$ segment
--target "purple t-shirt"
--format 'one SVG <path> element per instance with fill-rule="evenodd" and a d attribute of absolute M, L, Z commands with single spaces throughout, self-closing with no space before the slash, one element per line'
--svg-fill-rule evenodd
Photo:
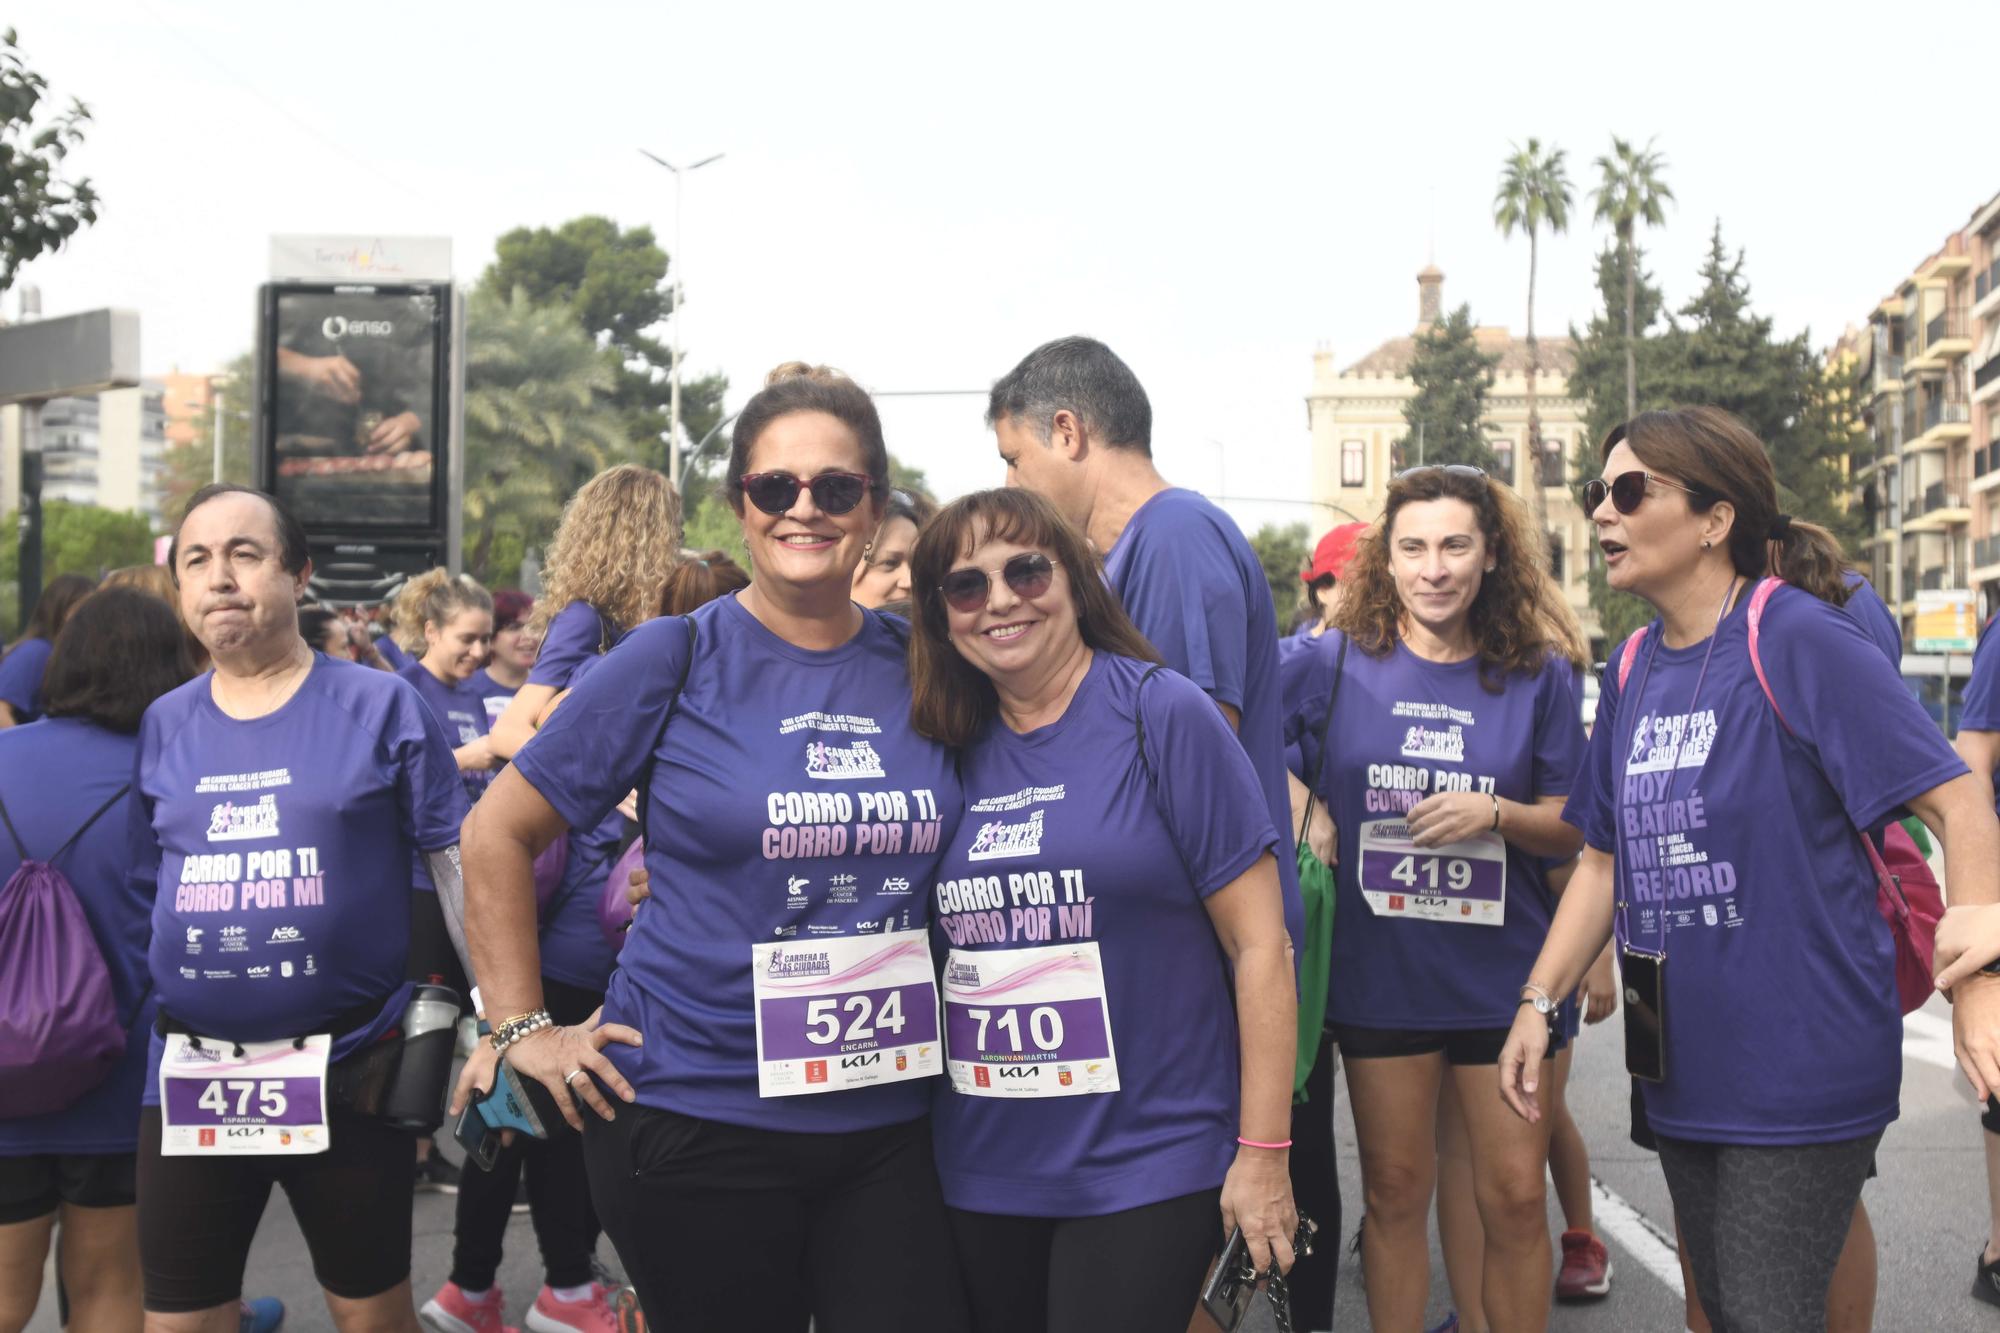
<path fill-rule="evenodd" d="M 53 645 L 48 639 L 35 637 L 22 640 L 0 655 L 0 700 L 10 705 L 15 715 L 17 724 L 36 720 L 40 716 L 42 683 Z"/>
<path fill-rule="evenodd" d="M 1991 621 L 1981 631 L 1972 660 L 1971 674 L 1962 692 L 1962 711 L 1958 721 L 1958 730 L 2000 732 L 2000 649 L 1993 646 L 2000 636 L 1993 633 Z M 2000 812 L 2000 793 L 1996 793 L 1996 810 Z M 1995 773 L 1995 780 L 2000 782 L 2000 773 Z"/>
<path fill-rule="evenodd" d="M 1238 737 L 1256 771 L 1274 829 L 1289 828 L 1290 808 L 1283 730 L 1276 616 L 1264 570 L 1236 522 L 1225 512 L 1195 491 L 1175 487 L 1154 495 L 1135 512 L 1105 558 L 1105 575 L 1130 617 L 1169 667 L 1192 680 L 1216 701 L 1239 711 Z M 1298 957 L 1304 954 L 1304 913 L 1294 856 L 1279 856 L 1278 862 L 1287 929 Z"/>
<path fill-rule="evenodd" d="M 906 1122 L 924 1115 L 931 1091 L 918 1080 L 772 1100 L 758 1097 L 751 945 L 776 938 L 853 935 L 896 914 L 901 929 L 928 925 L 928 899 L 908 886 L 927 883 L 960 815 L 959 788 L 950 752 L 912 732 L 904 640 L 889 618 L 869 611 L 856 637 L 829 652 L 801 649 L 772 634 L 731 596 L 697 609 L 695 659 L 688 665 L 689 627 L 678 617 L 654 619 L 633 630 L 582 679 L 545 727 L 516 755 L 515 766 L 573 828 L 597 826 L 655 761 L 646 801 L 647 865 L 655 896 L 637 913 L 608 988 L 604 1019 L 633 1025 L 646 1036 L 643 1048 L 606 1048 L 644 1104 L 733 1125 L 805 1132 L 841 1132 Z M 686 667 L 687 686 L 675 707 L 675 692 Z"/>
<path fill-rule="evenodd" d="M 1106 1094 L 1003 1100 L 961 1095 L 940 1079 L 933 1104 L 935 1152 L 946 1201 L 960 1209 L 1034 1216 L 1094 1216 L 1219 1186 L 1234 1156 L 1238 1121 L 1238 1036 L 1231 978 L 1204 903 L 1278 844 L 1255 771 L 1212 701 L 1186 678 L 1165 670 L 1138 687 L 1150 664 L 1099 652 L 1061 719 L 1022 736 L 995 719 L 962 757 L 967 813 L 936 872 L 934 946 L 940 961 L 948 948 L 981 953 L 1087 938 L 1099 946 L 1120 1089 Z M 1025 906 L 998 885 L 1041 876 L 1057 886 L 1052 906 Z M 1135 708 L 1142 712 L 1154 779 L 1139 755 Z M 997 867 L 989 851 L 996 822 L 1010 851 Z"/>
<path fill-rule="evenodd" d="M 1650 1120 L 1662 1134 L 1699 1141 L 1751 1144 L 1818 1143 L 1856 1138 L 1881 1129 L 1898 1114 L 1902 1027 L 1895 989 L 1891 937 L 1876 908 L 1877 883 L 1853 829 L 1879 827 L 1905 801 L 1967 771 L 1856 619 L 1794 587 L 1774 593 L 1764 613 L 1759 652 L 1774 695 L 1796 735 L 1787 733 L 1760 688 L 1747 653 L 1747 591 L 1723 622 L 1697 694 L 1709 641 L 1669 650 L 1655 621 L 1621 690 L 1615 664 L 1607 673 L 1583 774 L 1564 813 L 1593 847 L 1616 856 L 1620 935 L 1647 952 L 1665 947 L 1666 1082 L 1641 1084 Z"/>
<path fill-rule="evenodd" d="M 1402 820 L 1417 803 L 1443 791 L 1469 791 L 1525 804 L 1571 792 L 1584 751 L 1576 667 L 1552 656 L 1535 675 L 1509 674 L 1497 694 L 1484 687 L 1477 658 L 1446 665 L 1421 659 L 1400 642 L 1380 658 L 1349 646 L 1318 787 L 1338 828 L 1337 901 L 1327 1016 L 1334 1022 L 1373 1028 L 1444 1030 L 1506 1028 L 1514 1019 L 1519 991 L 1545 940 L 1554 909 L 1543 860 L 1509 843 L 1492 860 L 1431 854 L 1401 846 Z M 1341 635 L 1323 635 L 1287 689 L 1293 723 L 1316 747 L 1327 720 Z"/>
<path fill-rule="evenodd" d="M 473 675 L 468 683 L 470 689 L 483 701 L 489 729 L 498 720 L 517 691 L 500 683 L 490 675 L 488 669 L 483 667 Z"/>
<path fill-rule="evenodd" d="M 571 829 L 563 875 L 540 932 L 541 971 L 544 976 L 591 991 L 604 992 L 619 952 L 604 936 L 598 922 L 597 909 L 602 886 L 619 849 L 624 819 L 615 812 L 586 830 Z"/>
<path fill-rule="evenodd" d="M 528 684 L 551 687 L 559 690 L 568 686 L 577 665 L 619 641 L 622 636 L 614 622 L 588 603 L 577 601 L 566 606 L 551 619 L 527 679 Z"/>
<path fill-rule="evenodd" d="M 417 661 L 390 635 L 383 635 L 375 640 L 374 647 L 393 672 L 400 672 Z"/>
<path fill-rule="evenodd" d="M 1857 571 L 1849 571 L 1843 577 L 1851 593 L 1844 608 L 1864 629 L 1899 675 L 1903 648 L 1900 625 L 1869 581 Z"/>
<path fill-rule="evenodd" d="M 456 685 L 444 683 L 419 661 L 397 671 L 397 675 L 411 683 L 439 722 L 453 749 L 472 743 L 488 733 L 490 725 L 485 702 L 470 680 Z M 490 785 L 494 775 L 492 771 L 460 771 L 469 801 L 476 801 Z M 428 877 L 425 873 L 424 882 L 428 887 Z"/>
<path fill-rule="evenodd" d="M 99 1085 L 67 1108 L 37 1116 L 0 1121 L 0 1157 L 50 1153 L 122 1153 L 134 1151 L 154 1004 L 138 1002 L 147 984 L 146 958 L 153 896 L 152 884 L 135 882 L 129 874 L 128 796 L 106 810 L 54 866 L 71 883 L 108 970 L 116 1013 L 133 1019 L 124 1056 Z M 135 739 L 79 719 L 56 718 L 0 732 L 0 800 L 30 855 L 44 860 L 69 840 L 86 820 L 132 780 Z M 20 862 L 12 839 L 0 832 L 0 885 L 13 875 Z"/>
<path fill-rule="evenodd" d="M 326 1031 L 337 1019 L 390 998 L 383 1019 L 400 1016 L 408 945 L 410 864 L 415 853 L 454 846 L 467 806 L 448 739 L 410 685 L 388 674 L 315 654 L 312 669 L 291 698 L 265 718 L 232 720 L 214 704 L 209 672 L 155 701 L 141 722 L 131 825 L 133 876 L 155 901 L 149 968 L 164 1009 L 197 1033 L 241 1041 L 280 1039 Z M 334 1047 L 336 1059 L 371 1034 L 365 1027 Z"/>

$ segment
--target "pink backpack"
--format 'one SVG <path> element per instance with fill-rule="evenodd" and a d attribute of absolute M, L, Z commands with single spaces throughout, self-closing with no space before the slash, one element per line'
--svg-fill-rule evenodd
<path fill-rule="evenodd" d="M 1885 827 L 1882 850 L 1863 831 L 1855 830 L 1878 882 L 1877 909 L 1891 930 L 1894 945 L 1896 986 L 1903 1014 L 1919 1010 L 1934 993 L 1933 968 L 1935 935 L 1945 907 L 1940 886 L 1907 830 L 1897 821 Z M 1771 597 L 1785 580 L 1769 576 L 1755 584 L 1748 605 L 1748 645 L 1752 666 L 1764 695 L 1787 732 L 1795 734 L 1772 693 L 1760 656 L 1761 619 Z M 1647 630 L 1643 627 L 1630 636 L 1621 650 L 1617 680 L 1622 693 Z"/>

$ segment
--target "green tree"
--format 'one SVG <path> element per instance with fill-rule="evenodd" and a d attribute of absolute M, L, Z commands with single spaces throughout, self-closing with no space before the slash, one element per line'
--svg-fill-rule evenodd
<path fill-rule="evenodd" d="M 1631 341 L 1625 335 L 1626 261 L 1614 244 L 1601 251 L 1595 263 L 1599 304 L 1584 330 L 1569 329 L 1576 349 L 1574 366 L 1568 378 L 1568 391 L 1585 405 L 1584 430 L 1572 462 L 1572 481 L 1577 485 L 1601 472 L 1598 444 L 1614 426 L 1635 414 L 1625 409 L 1626 359 L 1629 350 L 1638 369 L 1637 382 L 1646 387 L 1638 405 L 1647 410 L 1674 405 L 1664 397 L 1662 359 L 1669 354 L 1667 341 L 1652 332 L 1664 313 L 1664 297 L 1644 268 L 1644 250 L 1634 245 L 1631 257 Z M 1609 588 L 1600 550 L 1592 543 L 1585 584 L 1608 646 L 1616 647 L 1631 630 L 1651 621 L 1653 610 L 1639 598 Z"/>
<path fill-rule="evenodd" d="M 1461 463 L 1496 472 L 1499 464 L 1485 434 L 1485 401 L 1499 357 L 1480 351 L 1468 305 L 1462 305 L 1419 335 L 1408 374 L 1418 392 L 1403 405 L 1408 430 L 1397 442 L 1404 465 Z"/>
<path fill-rule="evenodd" d="M 575 323 L 567 306 L 534 304 L 522 288 L 505 297 L 484 283 L 469 298 L 465 407 L 466 478 L 463 509 L 467 544 L 465 567 L 484 582 L 506 584 L 517 579 L 520 557 L 528 546 L 545 544 L 552 535 L 564 501 L 587 479 L 610 464 L 630 460 L 632 449 L 613 398 L 617 366 Z"/>
<path fill-rule="evenodd" d="M 1300 606 L 1302 585 L 1299 575 L 1310 563 L 1310 532 L 1307 524 L 1301 522 L 1288 525 L 1263 524 L 1248 540 L 1263 567 L 1273 600 L 1281 633 L 1289 627 Z"/>
<path fill-rule="evenodd" d="M 73 98 L 67 108 L 38 122 L 37 117 L 48 91 L 47 80 L 28 66 L 13 27 L 0 32 L 0 293 L 10 288 L 21 266 L 66 244 L 79 230 L 97 221 L 98 198 L 88 178 L 67 179 L 62 172 L 69 152 L 81 144 L 91 115 L 85 103 Z"/>
<path fill-rule="evenodd" d="M 1566 170 L 1564 150 L 1552 147 L 1545 152 L 1536 138 L 1530 137 L 1525 148 L 1513 144 L 1513 152 L 1504 165 L 1494 203 L 1494 221 L 1504 237 L 1524 231 L 1531 245 L 1525 335 L 1528 358 L 1526 382 L 1527 421 L 1526 448 L 1529 508 L 1539 530 L 1546 531 L 1545 498 L 1540 467 L 1542 448 L 1537 398 L 1539 351 L 1534 324 L 1534 313 L 1540 231 L 1545 227 L 1553 234 L 1566 231 L 1573 194 Z"/>
<path fill-rule="evenodd" d="M 646 446 L 641 461 L 664 470 L 671 452 L 667 443 L 672 350 L 652 332 L 674 312 L 672 285 L 668 280 L 669 258 L 647 226 L 622 229 L 610 219 L 585 215 L 553 228 L 520 228 L 501 236 L 496 244 L 496 258 L 479 283 L 502 298 L 521 288 L 532 305 L 561 304 L 591 338 L 614 350 L 618 363 L 611 397 L 624 419 L 627 437 Z M 726 377 L 716 374 L 686 379 L 682 383 L 682 420 L 686 446 L 692 447 L 721 419 Z M 702 461 L 705 468 L 727 451 L 711 449 Z"/>
<path fill-rule="evenodd" d="M 747 572 L 750 568 L 748 552 L 743 540 L 740 519 L 723 498 L 719 489 L 712 489 L 696 501 L 685 513 L 683 543 L 687 549 L 699 551 L 720 549 Z"/>
<path fill-rule="evenodd" d="M 111 570 L 128 565 L 153 563 L 151 523 L 143 515 L 51 499 L 43 503 L 43 582 L 63 574 L 76 573 L 96 578 Z M 16 603 L 18 599 L 18 545 L 11 540 L 0 544 L 0 624 L 17 625 Z M 10 511 L 0 516 L 0 531 L 11 533 L 16 529 L 17 513 Z"/>
<path fill-rule="evenodd" d="M 226 377 L 221 386 L 223 417 L 223 481 L 246 485 L 252 483 L 253 356 L 246 351 L 232 360 L 222 373 Z M 214 480 L 214 442 L 215 414 L 212 404 L 192 421 L 193 437 L 187 444 L 170 446 L 164 451 L 161 483 L 162 511 L 170 521 L 178 516 L 187 499 L 198 489 Z"/>
<path fill-rule="evenodd" d="M 1664 205 L 1675 198 L 1661 176 L 1666 164 L 1663 155 L 1654 150 L 1650 139 L 1643 150 L 1635 150 L 1629 141 L 1613 136 L 1613 153 L 1595 159 L 1601 181 L 1593 193 L 1596 218 L 1613 224 L 1624 280 L 1624 340 L 1626 420 L 1637 414 L 1637 366 L 1635 336 L 1638 256 L 1635 245 L 1635 228 L 1640 221 L 1655 228 L 1664 224 Z"/>

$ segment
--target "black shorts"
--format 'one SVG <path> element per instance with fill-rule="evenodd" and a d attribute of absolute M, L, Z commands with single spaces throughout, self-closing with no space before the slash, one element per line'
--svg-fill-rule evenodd
<path fill-rule="evenodd" d="M 2000 1099 L 1990 1096 L 1981 1116 L 1981 1125 L 1989 1133 L 2000 1135 Z"/>
<path fill-rule="evenodd" d="M 411 902 L 407 979 L 420 984 L 434 982 L 450 987 L 460 995 L 462 1009 L 470 1004 L 470 986 L 445 924 L 441 901 L 437 893 L 425 890 L 412 890 Z"/>
<path fill-rule="evenodd" d="M 1477 1066 L 1496 1065 L 1511 1029 L 1506 1027 L 1451 1030 L 1403 1029 L 1377 1028 L 1331 1023 L 1329 1027 L 1344 1058 L 1350 1061 L 1423 1055 L 1442 1052 L 1451 1066 Z"/>
<path fill-rule="evenodd" d="M 409 1277 L 412 1240 L 411 1183 L 415 1160 L 415 1137 L 377 1118 L 329 1110 L 330 1150 L 315 1155 L 212 1158 L 161 1155 L 162 1123 L 158 1107 L 142 1108 L 137 1169 L 140 1250 L 146 1310 L 162 1313 L 193 1312 L 238 1301 L 249 1251 L 273 1184 L 285 1189 L 321 1287 L 339 1297 L 359 1301 L 387 1292 Z"/>
<path fill-rule="evenodd" d="M 80 1154 L 54 1153 L 0 1157 L 0 1225 L 9 1225 L 47 1216 L 63 1205 L 88 1208 L 129 1207 L 136 1202 L 134 1153 Z"/>

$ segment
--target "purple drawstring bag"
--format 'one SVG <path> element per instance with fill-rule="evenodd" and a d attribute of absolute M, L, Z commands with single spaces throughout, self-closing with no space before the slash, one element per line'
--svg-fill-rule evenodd
<path fill-rule="evenodd" d="M 125 1051 L 128 1025 L 117 1013 L 109 970 L 73 887 L 53 865 L 107 809 L 125 796 L 122 787 L 47 862 L 30 858 L 2 804 L 0 815 L 20 857 L 20 864 L 0 891 L 0 1007 L 0 1119 L 15 1119 L 63 1109 L 103 1081 Z"/>
<path fill-rule="evenodd" d="M 636 909 L 626 896 L 631 873 L 644 863 L 644 842 L 642 838 L 634 841 L 613 865 L 601 890 L 598 905 L 598 922 L 605 938 L 615 949 L 621 949 Z"/>

